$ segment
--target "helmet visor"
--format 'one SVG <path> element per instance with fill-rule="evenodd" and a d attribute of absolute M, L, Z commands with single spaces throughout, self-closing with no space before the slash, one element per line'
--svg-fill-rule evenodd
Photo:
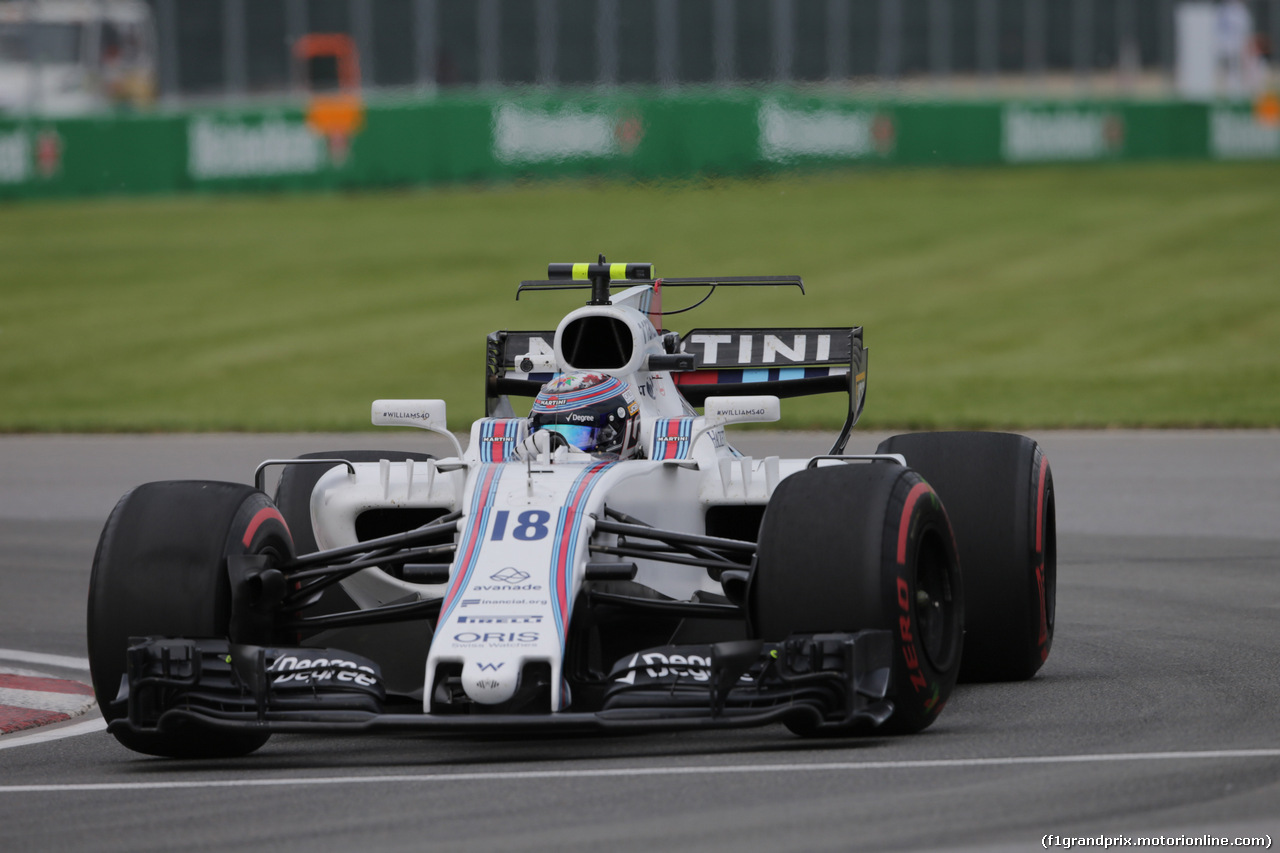
<path fill-rule="evenodd" d="M 537 426 L 536 428 L 557 433 L 563 436 L 571 446 L 587 452 L 593 452 L 596 448 L 600 431 L 599 427 L 581 425 L 559 424 L 552 423 Z"/>

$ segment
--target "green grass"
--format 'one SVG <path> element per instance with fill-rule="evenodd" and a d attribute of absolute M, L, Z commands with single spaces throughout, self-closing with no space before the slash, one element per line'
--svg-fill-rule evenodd
<path fill-rule="evenodd" d="M 164 198 L 0 205 L 0 431 L 319 430 L 363 428 L 374 397 L 443 397 L 456 429 L 481 413 L 485 334 L 498 328 L 551 328 L 581 294 L 540 294 L 513 301 L 517 280 L 544 276 L 546 262 L 594 259 L 654 261 L 664 275 L 801 273 L 809 290 L 724 290 L 695 312 L 671 319 L 671 327 L 862 324 L 871 350 L 869 403 L 862 424 L 873 427 L 1276 426 L 1280 415 L 1280 164 L 1176 165 L 859 172 L 663 187 L 573 183 L 359 195 Z M 788 426 L 838 426 L 842 403 L 831 397 L 783 402 Z"/>

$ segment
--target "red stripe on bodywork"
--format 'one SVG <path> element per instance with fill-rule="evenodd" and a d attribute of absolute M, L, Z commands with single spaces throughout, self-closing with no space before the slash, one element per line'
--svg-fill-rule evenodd
<path fill-rule="evenodd" d="M 655 329 L 662 329 L 662 298 L 661 289 L 663 282 L 661 279 L 656 279 L 652 287 L 648 310 L 648 317 Z"/>
<path fill-rule="evenodd" d="M 718 380 L 718 371 L 697 371 L 677 373 L 672 373 L 672 377 L 676 385 L 685 385 L 716 384 Z"/>
<path fill-rule="evenodd" d="M 501 465 L 491 465 L 486 467 L 473 495 L 471 514 L 464 542 L 460 543 L 459 551 L 461 558 L 456 561 L 456 569 L 449 589 L 442 603 L 440 623 L 444 622 L 450 614 L 453 603 L 459 594 L 468 584 L 475 557 L 479 550 L 479 544 L 484 533 L 484 511 L 492 499 L 492 491 L 498 480 L 502 469 Z"/>
<path fill-rule="evenodd" d="M 504 439 L 500 442 L 494 442 L 489 445 L 490 455 L 490 461 L 497 462 L 503 462 L 507 461 L 507 451 L 509 442 L 506 440 L 508 427 L 508 422 L 504 420 L 493 422 L 492 426 L 493 438 L 498 439 Z"/>
<path fill-rule="evenodd" d="M 664 425 L 664 433 L 663 438 L 676 439 L 680 438 L 681 424 L 679 420 L 669 420 Z M 674 459 L 678 458 L 680 447 L 678 441 L 665 441 L 663 451 L 663 459 Z"/>
<path fill-rule="evenodd" d="M 560 623 L 566 627 L 569 614 L 568 587 L 570 561 L 575 557 L 568 545 L 573 539 L 572 531 L 576 528 L 578 511 L 583 500 L 591 491 L 596 480 L 602 472 L 612 465 L 608 461 L 594 464 L 580 476 L 563 510 L 564 536 L 555 546 L 553 569 L 556 604 L 560 617 Z"/>
<path fill-rule="evenodd" d="M 243 537 L 242 542 L 245 547 L 249 547 L 252 541 L 254 536 L 261 525 L 269 519 L 277 519 L 288 531 L 288 527 L 283 517 L 278 510 L 273 507 L 264 507 L 257 512 L 251 521 Z"/>
<path fill-rule="evenodd" d="M 557 601 L 557 607 L 561 615 L 562 625 L 567 618 L 568 603 L 567 599 L 568 565 L 573 556 L 564 539 L 557 544 L 556 560 L 553 568 L 555 575 L 555 590 Z M 574 528 L 579 503 L 588 486 L 600 467 L 592 467 L 580 478 L 563 511 L 565 520 L 564 527 L 566 539 L 571 538 L 570 533 Z"/>
<path fill-rule="evenodd" d="M 62 679 L 26 676 L 11 674 L 0 674 L 0 688 L 13 689 L 40 692 L 79 695 L 93 695 L 92 687 L 81 683 Z"/>
<path fill-rule="evenodd" d="M 924 494 L 931 492 L 931 487 L 926 483 L 922 482 L 916 484 L 910 491 L 906 499 L 899 524 L 897 559 L 898 565 L 905 565 L 906 558 L 907 542 L 909 531 L 909 521 L 915 505 Z"/>

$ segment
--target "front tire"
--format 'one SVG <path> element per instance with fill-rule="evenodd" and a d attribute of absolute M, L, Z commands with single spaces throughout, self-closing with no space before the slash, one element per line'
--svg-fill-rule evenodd
<path fill-rule="evenodd" d="M 953 689 L 959 670 L 964 617 L 962 583 L 947 515 L 933 490 L 915 472 L 891 463 L 826 466 L 795 473 L 779 483 L 768 504 L 762 521 L 749 602 L 753 634 L 767 641 L 781 641 L 791 634 L 883 629 L 893 631 L 894 644 L 890 697 L 895 707 L 889 719 L 876 729 L 857 726 L 788 724 L 793 731 L 803 735 L 897 734 L 921 731 L 937 718 Z"/>
<path fill-rule="evenodd" d="M 127 668 L 127 651 L 131 637 L 159 636 L 195 638 L 228 638 L 232 594 L 226 566 L 227 556 L 265 553 L 282 562 L 293 558 L 293 542 L 283 518 L 266 495 L 247 485 L 206 481 L 168 481 L 145 484 L 124 495 L 110 514 L 101 536 L 93 562 L 87 616 L 88 651 L 92 681 L 104 718 L 109 722 L 126 714 L 126 709 L 112 704 Z M 124 746 L 144 754 L 185 758 L 229 757 L 248 754 L 265 744 L 268 733 L 229 733 L 191 727 L 169 732 L 112 732 Z"/>
<path fill-rule="evenodd" d="M 1034 440 L 1017 434 L 978 432 L 900 434 L 881 443 L 878 453 L 902 453 L 910 467 L 920 472 L 945 501 L 954 530 L 967 590 L 965 651 L 960 679 L 972 682 L 1029 680 L 1043 666 L 1053 643 L 1056 602 L 1056 516 L 1053 477 L 1047 458 Z"/>

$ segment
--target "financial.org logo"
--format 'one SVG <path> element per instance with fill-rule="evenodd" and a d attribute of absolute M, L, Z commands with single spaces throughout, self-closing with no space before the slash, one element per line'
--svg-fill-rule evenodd
<path fill-rule="evenodd" d="M 512 567 L 507 567 L 490 576 L 491 580 L 512 585 L 520 584 L 529 579 L 530 575 L 525 572 Z"/>

